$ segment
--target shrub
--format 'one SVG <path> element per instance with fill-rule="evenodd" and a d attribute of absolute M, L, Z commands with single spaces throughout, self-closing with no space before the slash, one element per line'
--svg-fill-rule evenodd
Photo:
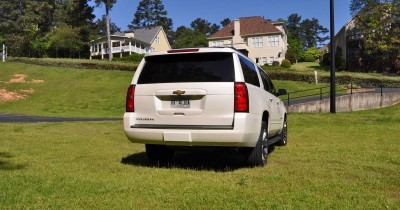
<path fill-rule="evenodd" d="M 324 53 L 322 56 L 322 58 L 320 62 L 321 65 L 329 66 L 331 62 L 330 61 L 331 57 L 330 59 L 330 53 Z"/>
<path fill-rule="evenodd" d="M 344 74 L 342 75 L 336 75 L 336 85 L 346 85 L 351 83 L 356 84 L 360 86 L 367 87 L 379 87 L 383 84 L 384 87 L 400 87 L 400 80 L 395 77 L 391 78 L 370 77 L 354 76 Z M 301 73 L 293 71 L 286 71 L 282 70 L 280 71 L 272 70 L 274 71 L 269 70 L 268 73 L 271 79 L 276 80 L 286 80 L 295 81 L 308 82 L 316 80 L 313 73 Z M 319 75 L 317 80 L 321 83 L 330 83 L 330 75 Z"/>
<path fill-rule="evenodd" d="M 145 54 L 141 54 L 133 53 L 134 54 L 120 58 L 118 57 L 112 58 L 116 61 L 120 61 L 135 62 L 139 62 L 143 59 L 144 55 Z"/>
<path fill-rule="evenodd" d="M 279 66 L 280 65 L 279 61 L 273 61 L 272 66 Z"/>
<path fill-rule="evenodd" d="M 305 56 L 305 62 L 315 62 L 316 60 L 313 55 L 308 54 L 308 55 Z"/>
<path fill-rule="evenodd" d="M 305 61 L 308 62 L 315 62 L 318 58 L 319 60 L 320 54 L 320 53 L 318 49 L 314 47 L 309 47 L 311 48 L 308 48 L 304 54 L 305 56 Z"/>
<path fill-rule="evenodd" d="M 291 68 L 291 62 L 290 61 L 285 59 L 285 60 L 282 61 L 281 66 L 281 67 L 286 68 Z"/>

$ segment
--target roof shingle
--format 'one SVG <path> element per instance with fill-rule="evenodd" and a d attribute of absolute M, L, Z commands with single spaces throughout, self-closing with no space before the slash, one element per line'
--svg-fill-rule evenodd
<path fill-rule="evenodd" d="M 259 16 L 255 16 L 253 17 L 249 17 L 239 18 L 240 24 L 240 35 L 242 36 L 246 36 L 260 34 L 276 33 L 280 33 L 281 31 L 273 25 L 271 21 L 266 21 L 263 17 Z M 210 39 L 217 38 L 232 37 L 234 34 L 234 22 L 230 23 L 220 30 L 213 34 L 208 37 Z"/>

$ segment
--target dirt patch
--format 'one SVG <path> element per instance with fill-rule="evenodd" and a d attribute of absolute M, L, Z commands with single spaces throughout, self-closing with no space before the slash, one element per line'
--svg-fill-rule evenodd
<path fill-rule="evenodd" d="M 38 84 L 36 83 L 44 83 L 44 80 L 34 79 L 30 80 L 32 81 L 27 81 L 26 79 L 28 76 L 24 74 L 14 74 L 10 80 L 6 82 L 4 81 L 0 81 L 2 83 L 7 83 L 5 84 L 12 83 L 26 83 L 26 82 Z"/>
<path fill-rule="evenodd" d="M 22 93 L 18 93 L 17 91 L 8 91 L 5 89 L 4 88 L 0 88 L 0 102 L 6 101 L 19 100 L 25 99 L 27 95 Z"/>
<path fill-rule="evenodd" d="M 39 80 L 33 79 L 32 78 L 31 83 L 44 83 L 44 80 Z"/>
<path fill-rule="evenodd" d="M 26 82 L 27 75 L 23 74 L 14 74 L 12 78 L 9 81 L 9 83 L 22 83 Z"/>

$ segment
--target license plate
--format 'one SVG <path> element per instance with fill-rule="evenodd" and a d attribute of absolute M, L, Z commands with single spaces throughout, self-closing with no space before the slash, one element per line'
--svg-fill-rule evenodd
<path fill-rule="evenodd" d="M 171 103 L 171 107 L 174 108 L 190 108 L 190 100 L 172 100 Z"/>

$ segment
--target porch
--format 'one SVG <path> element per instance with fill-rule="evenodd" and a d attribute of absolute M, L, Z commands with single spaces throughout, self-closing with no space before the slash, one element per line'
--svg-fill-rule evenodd
<path fill-rule="evenodd" d="M 121 58 L 125 54 L 129 53 L 130 56 L 133 53 L 142 54 L 154 51 L 149 45 L 141 42 L 129 40 L 122 40 L 120 41 L 112 40 L 112 44 L 111 53 L 119 55 Z M 93 57 L 101 56 L 101 59 L 104 59 L 105 55 L 108 55 L 110 50 L 107 41 L 102 41 L 104 42 L 99 42 L 91 45 L 90 48 L 90 60 Z"/>

